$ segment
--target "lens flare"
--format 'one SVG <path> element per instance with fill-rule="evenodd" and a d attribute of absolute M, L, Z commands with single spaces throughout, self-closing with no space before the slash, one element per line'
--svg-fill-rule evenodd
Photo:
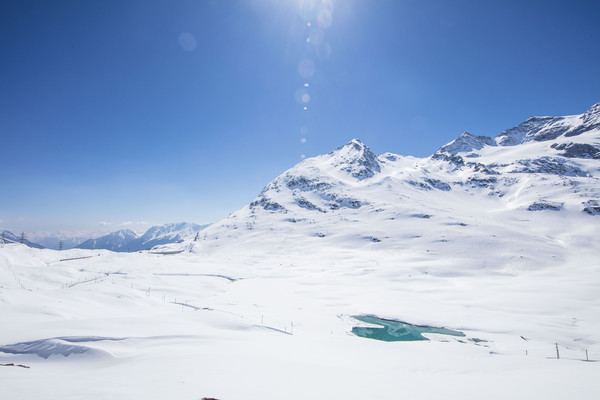
<path fill-rule="evenodd" d="M 197 42 L 195 36 L 190 33 L 186 32 L 179 34 L 178 41 L 179 45 L 181 46 L 184 51 L 191 52 L 195 50 L 197 45 Z"/>
<path fill-rule="evenodd" d="M 306 90 L 304 89 L 299 89 L 295 92 L 294 96 L 297 103 L 302 104 L 306 104 L 310 102 L 310 96 Z"/>
<path fill-rule="evenodd" d="M 322 59 L 328 58 L 331 54 L 331 46 L 327 43 L 323 42 L 320 46 L 318 46 L 316 50 L 317 54 L 318 57 Z"/>
<path fill-rule="evenodd" d="M 322 30 L 320 29 L 311 29 L 310 34 L 309 32 L 308 42 L 313 46 L 318 47 L 323 41 L 323 37 L 324 35 Z"/>
<path fill-rule="evenodd" d="M 302 59 L 299 64 L 298 67 L 298 71 L 300 75 L 304 78 L 310 78 L 314 75 L 315 69 L 315 65 L 313 61 L 309 59 Z"/>
<path fill-rule="evenodd" d="M 331 26 L 332 20 L 333 19 L 331 11 L 327 9 L 324 9 L 320 10 L 317 16 L 317 22 L 320 28 L 322 29 L 326 29 Z"/>

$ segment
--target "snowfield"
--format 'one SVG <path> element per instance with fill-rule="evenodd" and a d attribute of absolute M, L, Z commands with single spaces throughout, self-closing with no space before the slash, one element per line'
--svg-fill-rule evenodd
<path fill-rule="evenodd" d="M 0 396 L 17 399 L 203 399 L 395 399 L 407 397 L 422 399 L 531 399 L 600 398 L 600 388 L 594 382 L 600 374 L 600 221 L 599 161 L 593 149 L 600 146 L 599 108 L 597 104 L 581 116 L 535 118 L 492 139 L 465 134 L 424 160 L 387 153 L 378 157 L 357 139 L 329 154 L 305 160 L 268 184 L 254 202 L 202 231 L 199 238 L 136 253 L 75 249 L 58 252 L 9 243 L 0 248 L 0 364 L 21 364 L 0 366 Z M 364 325 L 354 315 L 366 315 L 461 331 L 464 337 L 425 333 L 429 341 L 387 342 L 355 336 L 351 328 Z"/>
<path fill-rule="evenodd" d="M 15 244 L 1 249 L 2 267 L 0 304 L 3 321 L 0 363 L 26 364 L 32 368 L 1 367 L 2 397 L 26 399 L 184 398 L 195 399 L 212 396 L 220 399 L 395 398 L 407 393 L 418 398 L 547 398 L 594 397 L 600 393 L 593 379 L 598 376 L 600 363 L 584 362 L 587 349 L 590 359 L 600 359 L 599 274 L 591 254 L 563 254 L 568 260 L 538 270 L 512 272 L 488 271 L 465 258 L 450 260 L 435 255 L 389 254 L 349 249 L 318 254 L 283 254 L 245 259 L 242 255 L 204 257 L 191 253 L 170 256 L 101 252 L 36 250 Z M 360 324 L 349 316 L 363 313 L 462 330 L 468 337 L 486 340 L 478 344 L 445 336 L 426 342 L 382 342 L 351 335 L 351 328 Z M 59 262 L 57 257 L 89 255 L 93 258 Z M 560 360 L 556 360 L 555 342 L 559 344 Z"/>

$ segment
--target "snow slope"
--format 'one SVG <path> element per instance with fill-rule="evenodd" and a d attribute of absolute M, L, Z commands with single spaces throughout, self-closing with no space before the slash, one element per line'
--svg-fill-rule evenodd
<path fill-rule="evenodd" d="M 74 249 L 61 252 L 33 249 L 15 243 L 0 249 L 0 315 L 4 316 L 0 339 L 0 364 L 23 364 L 32 368 L 0 367 L 0 392 L 8 398 L 78 398 L 287 399 L 396 399 L 400 397 L 464 399 L 598 398 L 600 390 L 594 383 L 600 371 L 600 356 L 600 256 L 599 175 L 599 161 L 588 151 L 569 151 L 565 144 L 599 146 L 600 138 L 594 106 L 589 113 L 520 128 L 507 145 L 504 133 L 493 139 L 464 135 L 426 159 L 388 154 L 377 156 L 356 139 L 330 153 L 301 162 L 269 183 L 252 203 L 202 231 L 198 241 L 191 239 L 161 247 L 166 250 L 186 250 L 180 254 L 120 253 Z M 352 335 L 352 328 L 362 324 L 351 316 L 365 314 L 465 332 L 465 338 L 429 334 L 430 342 L 381 342 Z M 563 134 L 537 134 L 560 124 Z"/>

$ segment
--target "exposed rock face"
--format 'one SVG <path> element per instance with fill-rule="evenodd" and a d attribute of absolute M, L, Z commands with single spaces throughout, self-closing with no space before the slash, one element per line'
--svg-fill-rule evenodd
<path fill-rule="evenodd" d="M 575 165 L 570 163 L 566 160 L 559 158 L 545 156 L 537 159 L 533 159 L 519 160 L 511 172 L 516 173 L 537 173 L 558 175 L 565 176 L 578 176 L 582 177 L 588 174 Z"/>
<path fill-rule="evenodd" d="M 566 118 L 562 117 L 534 117 L 534 115 L 516 127 L 504 131 L 497 136 L 498 143 L 503 146 L 514 146 L 531 140 L 542 141 L 555 139 L 565 133 L 570 127 L 564 124 Z"/>
<path fill-rule="evenodd" d="M 461 156 L 455 155 L 451 155 L 451 156 L 444 153 L 435 152 L 431 157 L 432 159 L 446 161 L 455 165 L 459 167 L 465 164 L 464 160 Z"/>
<path fill-rule="evenodd" d="M 583 211 L 584 212 L 591 215 L 600 215 L 600 201 L 598 200 L 589 200 L 585 202 L 584 201 L 583 206 L 584 206 Z"/>
<path fill-rule="evenodd" d="M 588 144 L 580 143 L 576 143 L 570 142 L 568 143 L 560 143 L 562 144 L 554 143 L 551 147 L 557 150 L 564 150 L 560 155 L 564 157 L 573 158 L 587 158 L 600 159 L 600 146 L 596 146 Z"/>
<path fill-rule="evenodd" d="M 444 191 L 450 191 L 451 189 L 450 185 L 442 181 L 437 179 L 428 178 L 424 181 L 428 184 L 433 188 Z"/>
<path fill-rule="evenodd" d="M 268 198 L 261 195 L 261 196 L 250 204 L 250 208 L 262 207 L 264 210 L 273 211 L 280 211 L 285 212 L 286 210 L 283 206 L 278 203 L 274 201 L 272 201 Z"/>
<path fill-rule="evenodd" d="M 535 202 L 528 207 L 528 211 L 541 211 L 546 210 L 555 211 L 559 211 L 562 209 L 563 205 L 562 203 L 557 203 L 539 202 Z"/>
<path fill-rule="evenodd" d="M 531 117 L 527 120 L 516 127 L 501 132 L 496 138 L 499 145 L 506 146 L 512 146 L 532 141 L 544 141 L 553 140 L 561 136 L 568 137 L 577 136 L 589 131 L 596 129 L 600 129 L 600 102 L 594 105 L 583 114 L 578 116 L 558 117 Z"/>

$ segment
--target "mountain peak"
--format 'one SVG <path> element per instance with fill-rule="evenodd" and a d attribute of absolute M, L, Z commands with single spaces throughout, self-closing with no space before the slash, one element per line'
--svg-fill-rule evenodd
<path fill-rule="evenodd" d="M 443 146 L 435 152 L 438 153 L 445 152 L 454 155 L 458 153 L 469 152 L 482 149 L 485 146 L 496 146 L 496 142 L 492 138 L 485 136 L 479 136 L 473 135 L 468 132 L 463 132 L 458 138 L 451 142 Z"/>
<path fill-rule="evenodd" d="M 334 167 L 340 167 L 341 170 L 348 173 L 359 180 L 363 180 L 371 177 L 382 170 L 377 156 L 363 143 L 357 138 L 351 140 L 346 144 L 338 148 L 329 154 L 332 158 L 332 163 Z"/>
<path fill-rule="evenodd" d="M 585 113 L 581 115 L 582 125 L 585 130 L 589 130 L 596 129 L 600 128 L 600 102 L 590 107 Z"/>
<path fill-rule="evenodd" d="M 345 146 L 353 146 L 358 149 L 359 148 L 364 148 L 368 147 L 357 138 L 354 138 L 350 140 Z"/>
<path fill-rule="evenodd" d="M 600 115 L 600 102 L 598 102 L 590 107 L 584 114 L 585 115 L 590 115 L 594 114 L 596 115 Z"/>

